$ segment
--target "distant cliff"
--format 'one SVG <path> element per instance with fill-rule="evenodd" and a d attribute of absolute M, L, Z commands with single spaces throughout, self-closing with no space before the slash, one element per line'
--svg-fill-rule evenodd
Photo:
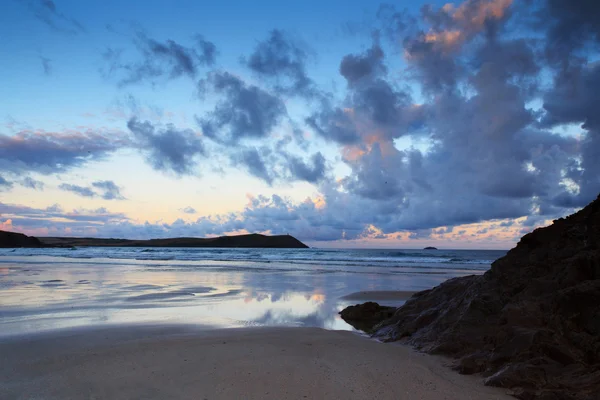
<path fill-rule="evenodd" d="M 259 234 L 253 234 L 230 236 L 224 236 L 213 238 L 193 238 L 189 237 L 145 240 L 112 239 L 65 237 L 44 237 L 36 238 L 17 233 L 0 231 L 0 247 L 90 247 L 94 246 L 101 247 L 209 247 L 232 248 L 309 248 L 304 243 L 289 235 L 268 236 Z"/>
<path fill-rule="evenodd" d="M 144 240 L 112 239 L 86 238 L 62 237 L 40 237 L 39 239 L 43 245 L 54 247 L 88 246 L 109 247 L 202 247 L 245 248 L 309 248 L 303 243 L 289 235 L 268 236 L 259 234 L 246 234 L 248 235 L 225 236 L 213 238 L 196 238 L 188 237 Z"/>
<path fill-rule="evenodd" d="M 36 238 L 27 236 L 23 234 L 11 232 L 3 231 L 0 230 L 0 248 L 6 248 L 29 247 L 41 247 L 42 245 L 40 241 Z"/>

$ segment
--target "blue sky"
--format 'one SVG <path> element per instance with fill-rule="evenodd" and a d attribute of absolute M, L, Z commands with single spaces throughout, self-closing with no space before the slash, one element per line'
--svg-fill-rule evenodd
<path fill-rule="evenodd" d="M 33 234 L 144 238 L 174 236 L 207 236 L 248 232 L 289 233 L 311 244 L 324 247 L 397 247 L 510 248 L 522 234 L 578 209 L 597 196 L 600 186 L 600 147 L 593 109 L 597 94 L 598 6 L 585 0 L 577 8 L 566 1 L 469 0 L 462 2 L 396 2 L 387 4 L 359 1 L 298 2 L 92 1 L 15 0 L 2 3 L 0 55 L 0 114 L 0 228 Z"/>

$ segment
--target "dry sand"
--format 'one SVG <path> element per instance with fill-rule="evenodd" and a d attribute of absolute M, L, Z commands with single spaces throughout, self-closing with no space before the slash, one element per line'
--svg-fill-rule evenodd
<path fill-rule="evenodd" d="M 293 399 L 511 399 L 503 390 L 482 386 L 481 378 L 459 375 L 443 365 L 440 359 L 419 353 L 400 345 L 379 343 L 351 332 L 322 330 L 317 328 L 254 328 L 196 331 L 177 329 L 137 328 L 106 329 L 38 335 L 34 337 L 0 341 L 0 399 Z"/>
<path fill-rule="evenodd" d="M 404 301 L 409 299 L 413 295 L 418 292 L 414 291 L 363 291 L 357 292 L 341 297 L 340 299 L 345 300 L 356 300 L 363 301 L 374 300 L 378 301 L 391 300 L 397 300 Z"/>

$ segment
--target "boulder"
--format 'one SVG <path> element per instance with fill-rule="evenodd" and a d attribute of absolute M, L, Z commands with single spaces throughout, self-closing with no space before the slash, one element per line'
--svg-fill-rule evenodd
<path fill-rule="evenodd" d="M 394 307 L 382 306 L 375 302 L 367 302 L 365 303 L 347 307 L 339 313 L 342 319 L 357 329 L 367 332 L 371 332 L 374 326 L 391 317 L 397 309 Z"/>

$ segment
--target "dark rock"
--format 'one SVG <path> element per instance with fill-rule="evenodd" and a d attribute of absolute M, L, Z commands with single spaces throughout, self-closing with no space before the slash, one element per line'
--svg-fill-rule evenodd
<path fill-rule="evenodd" d="M 228 236 L 223 236 L 212 238 L 194 238 L 186 237 L 142 240 L 91 238 L 65 237 L 44 237 L 36 238 L 17 233 L 0 231 L 0 247 L 47 247 L 70 248 L 94 246 L 99 247 L 205 247 L 228 248 L 307 248 L 309 247 L 291 235 L 274 235 L 270 236 L 258 234 L 251 234 Z"/>
<path fill-rule="evenodd" d="M 36 238 L 27 236 L 23 234 L 11 232 L 3 231 L 0 230 L 0 248 L 9 248 L 32 247 L 41 247 L 42 245 L 40 241 Z"/>
<path fill-rule="evenodd" d="M 437 248 L 432 246 L 427 246 L 429 247 L 425 247 L 424 250 L 438 250 Z"/>
<path fill-rule="evenodd" d="M 373 302 L 367 302 L 365 303 L 347 307 L 339 313 L 344 321 L 345 321 L 357 329 L 367 332 L 371 332 L 374 326 L 391 317 L 394 313 L 396 309 L 395 307 L 381 306 L 377 303 Z"/>
<path fill-rule="evenodd" d="M 555 220 L 553 225 L 538 229 L 524 236 L 515 248 L 493 263 L 491 269 L 482 276 L 470 276 L 451 279 L 432 289 L 416 294 L 401 307 L 374 328 L 374 336 L 385 341 L 402 340 L 426 352 L 446 355 L 456 359 L 454 368 L 464 374 L 481 373 L 487 377 L 485 382 L 489 385 L 511 388 L 515 397 L 522 399 L 572 399 L 581 400 L 600 399 L 600 197 L 584 209 L 566 218 Z"/>

